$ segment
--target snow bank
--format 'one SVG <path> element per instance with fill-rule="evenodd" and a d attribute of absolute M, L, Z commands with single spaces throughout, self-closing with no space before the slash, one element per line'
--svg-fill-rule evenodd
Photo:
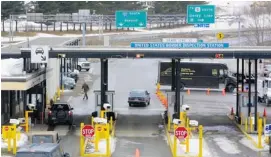
<path fill-rule="evenodd" d="M 23 59 L 16 59 L 10 58 L 12 59 L 2 59 L 1 62 L 1 76 L 10 76 L 19 75 L 23 75 Z"/>
<path fill-rule="evenodd" d="M 99 144 L 98 148 L 99 146 L 99 152 L 95 152 L 94 143 L 89 143 L 87 144 L 86 153 L 92 154 L 90 153 L 101 154 L 106 154 L 106 140 L 104 139 L 102 140 L 100 140 Z M 111 137 L 109 138 L 110 146 L 111 154 L 115 151 L 116 143 L 116 138 Z"/>
<path fill-rule="evenodd" d="M 190 141 L 190 148 L 189 153 L 185 153 L 186 151 L 186 145 L 184 144 L 180 144 L 180 142 L 181 141 L 177 140 L 177 155 L 180 156 L 186 155 L 191 156 L 198 156 L 199 148 L 199 141 L 198 137 L 194 136 L 196 137 L 191 138 Z M 209 150 L 208 146 L 203 139 L 203 157 L 212 157 L 212 156 Z M 174 135 L 170 135 L 172 144 L 173 147 Z"/>
<path fill-rule="evenodd" d="M 224 137 L 215 137 L 214 140 L 216 143 L 220 148 L 222 150 L 227 153 L 232 154 L 237 154 L 241 153 L 241 152 L 238 148 L 235 142 L 229 140 L 228 138 Z"/>
<path fill-rule="evenodd" d="M 17 147 L 21 147 L 27 144 L 28 140 L 28 136 L 25 134 L 21 133 L 20 138 L 21 139 L 17 139 Z M 3 138 L 0 139 L 2 139 L 1 142 L 1 148 L 7 148 L 8 146 L 8 142 L 7 144 L 8 141 L 7 140 L 3 140 Z M 13 145 L 13 140 L 11 140 L 11 148 Z"/>

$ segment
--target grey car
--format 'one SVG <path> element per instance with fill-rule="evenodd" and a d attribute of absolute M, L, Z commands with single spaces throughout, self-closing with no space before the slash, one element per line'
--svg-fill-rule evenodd
<path fill-rule="evenodd" d="M 63 153 L 61 148 L 59 144 L 53 143 L 42 143 L 40 144 L 36 143 L 34 144 L 26 145 L 22 147 L 16 152 L 16 156 L 14 157 L 69 157 L 71 156 L 67 153 Z"/>
<path fill-rule="evenodd" d="M 150 93 L 146 90 L 133 90 L 129 93 L 128 102 L 130 107 L 134 105 L 143 105 L 145 106 L 150 105 Z"/>
<path fill-rule="evenodd" d="M 68 125 L 73 125 L 73 111 L 72 113 L 73 108 L 67 103 L 55 103 L 49 108 L 48 119 L 48 125 L 53 125 L 61 123 L 70 124 Z"/>

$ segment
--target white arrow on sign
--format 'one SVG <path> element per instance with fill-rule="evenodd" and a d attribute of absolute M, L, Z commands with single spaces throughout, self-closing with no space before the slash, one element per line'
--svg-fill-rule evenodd
<path fill-rule="evenodd" d="M 119 23 L 119 26 L 123 26 L 123 23 Z"/>

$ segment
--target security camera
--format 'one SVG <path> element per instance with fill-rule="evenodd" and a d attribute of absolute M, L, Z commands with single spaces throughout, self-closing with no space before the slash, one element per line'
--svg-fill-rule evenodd
<path fill-rule="evenodd" d="M 191 126 L 197 127 L 198 125 L 198 121 L 194 120 L 190 120 L 189 123 L 190 127 Z"/>
<path fill-rule="evenodd" d="M 28 108 L 31 110 L 36 110 L 36 105 L 34 104 L 28 104 Z"/>
<path fill-rule="evenodd" d="M 188 111 L 190 108 L 190 106 L 186 105 L 182 105 L 182 110 L 184 111 Z"/>
<path fill-rule="evenodd" d="M 173 123 L 177 125 L 180 124 L 181 124 L 181 120 L 179 119 L 173 119 Z"/>
<path fill-rule="evenodd" d="M 111 105 L 108 103 L 104 103 L 103 107 L 108 110 L 109 109 L 111 108 Z"/>

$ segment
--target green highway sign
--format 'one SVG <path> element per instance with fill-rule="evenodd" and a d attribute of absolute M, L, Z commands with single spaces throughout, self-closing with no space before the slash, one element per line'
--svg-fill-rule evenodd
<path fill-rule="evenodd" d="M 116 27 L 119 28 L 146 28 L 147 24 L 147 12 L 145 11 L 116 11 L 115 14 Z"/>
<path fill-rule="evenodd" d="M 190 24 L 206 24 L 215 23 L 215 5 L 188 5 L 187 8 L 187 23 Z"/>

